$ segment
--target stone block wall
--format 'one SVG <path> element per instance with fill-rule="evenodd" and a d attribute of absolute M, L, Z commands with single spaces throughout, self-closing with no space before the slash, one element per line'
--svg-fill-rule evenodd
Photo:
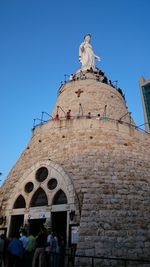
<path fill-rule="evenodd" d="M 78 80 L 69 82 L 62 86 L 60 90 L 60 94 L 58 96 L 57 102 L 52 115 L 54 117 L 57 115 L 57 109 L 60 117 L 65 117 L 65 113 L 71 108 L 71 116 L 76 117 L 79 113 L 80 109 L 80 116 L 82 113 L 85 117 L 90 111 L 92 116 L 97 116 L 97 114 L 104 115 L 105 111 L 105 105 L 106 107 L 106 115 L 110 118 L 118 120 L 123 116 L 123 121 L 130 123 L 132 120 L 127 112 L 128 112 L 125 102 L 123 98 L 117 90 L 111 86 L 103 83 L 91 78 L 84 80 Z M 77 95 L 78 90 L 81 90 L 82 92 L 78 98 Z M 58 109 L 57 106 L 60 106 L 59 111 Z M 81 103 L 82 111 L 80 105 Z"/>
<path fill-rule="evenodd" d="M 62 166 L 68 176 L 73 182 L 78 195 L 82 194 L 81 217 L 78 218 L 80 225 L 80 240 L 78 246 L 77 252 L 83 255 L 112 256 L 116 257 L 139 258 L 146 258 L 150 257 L 150 176 L 149 171 L 150 149 L 150 140 L 149 135 L 140 133 L 134 128 L 111 121 L 101 121 L 94 119 L 76 119 L 57 121 L 52 121 L 38 128 L 34 131 L 30 142 L 11 171 L 2 189 L 5 193 L 3 201 L 3 210 L 7 209 L 7 203 L 16 184 L 26 171 L 39 161 L 48 159 Z"/>

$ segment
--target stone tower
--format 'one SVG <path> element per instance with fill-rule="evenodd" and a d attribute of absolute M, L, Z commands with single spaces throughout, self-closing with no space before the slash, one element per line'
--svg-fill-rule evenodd
<path fill-rule="evenodd" d="M 22 227 L 38 231 L 42 224 L 55 230 L 59 234 L 63 234 L 68 245 L 77 244 L 77 253 L 83 255 L 102 256 L 107 257 L 144 258 L 150 257 L 150 178 L 149 170 L 150 158 L 150 136 L 139 131 L 135 125 L 126 107 L 124 97 L 121 92 L 109 84 L 100 70 L 91 68 L 86 70 L 77 71 L 69 81 L 60 87 L 56 104 L 52 114 L 53 119 L 33 129 L 32 137 L 27 146 L 13 168 L 1 189 L 1 228 L 6 230 L 9 236 Z"/>

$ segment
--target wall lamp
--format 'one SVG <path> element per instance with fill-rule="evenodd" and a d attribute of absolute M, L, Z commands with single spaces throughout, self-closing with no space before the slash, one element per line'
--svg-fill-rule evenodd
<path fill-rule="evenodd" d="M 0 216 L 0 225 L 1 225 L 6 223 L 6 216 Z"/>
<path fill-rule="evenodd" d="M 75 215 L 75 211 L 73 210 L 71 210 L 69 214 L 70 220 L 73 221 Z"/>

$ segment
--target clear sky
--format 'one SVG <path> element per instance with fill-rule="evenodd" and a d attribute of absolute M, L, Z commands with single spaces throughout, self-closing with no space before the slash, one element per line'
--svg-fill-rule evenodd
<path fill-rule="evenodd" d="M 64 75 L 74 73 L 80 66 L 78 60 L 78 48 L 86 33 L 91 33 L 92 37 L 91 42 L 95 53 L 101 56 L 102 61 L 97 63 L 97 67 L 101 69 L 106 73 L 107 77 L 113 81 L 118 79 L 118 85 L 124 92 L 126 97 L 128 109 L 137 125 L 143 124 L 144 120 L 139 85 L 139 78 L 143 75 L 146 79 L 150 79 L 150 0 L 54 0 L 0 0 L 0 97 L 1 101 L 0 106 L 0 159 L 1 185 L 4 180 L 15 163 L 30 140 L 33 123 L 33 118 L 41 118 L 41 112 L 44 111 L 51 113 L 57 98 L 57 91 L 61 83 L 64 79 Z"/>

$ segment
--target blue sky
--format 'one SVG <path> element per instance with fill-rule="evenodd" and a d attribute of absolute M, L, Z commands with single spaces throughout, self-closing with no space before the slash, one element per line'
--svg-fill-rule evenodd
<path fill-rule="evenodd" d="M 118 79 L 118 85 L 124 92 L 126 97 L 128 109 L 132 114 L 133 118 L 138 126 L 144 122 L 139 86 L 139 78 L 143 75 L 146 79 L 150 79 L 150 21 L 149 16 L 150 4 L 149 0 L 51 0 L 0 0 L 0 93 L 1 97 L 0 112 L 0 120 L 1 124 L 0 137 L 0 159 L 1 185 L 4 180 L 24 149 L 27 145 L 31 136 L 31 130 L 33 126 L 33 119 L 41 116 L 41 112 L 44 111 L 51 113 L 57 98 L 57 91 L 61 83 L 64 79 L 64 75 L 74 73 L 80 66 L 78 60 L 78 49 L 83 37 L 87 33 L 91 33 L 92 37 L 91 42 L 95 53 L 101 56 L 102 61 L 97 63 L 97 67 L 101 69 L 106 73 L 107 77 L 113 81 Z"/>

